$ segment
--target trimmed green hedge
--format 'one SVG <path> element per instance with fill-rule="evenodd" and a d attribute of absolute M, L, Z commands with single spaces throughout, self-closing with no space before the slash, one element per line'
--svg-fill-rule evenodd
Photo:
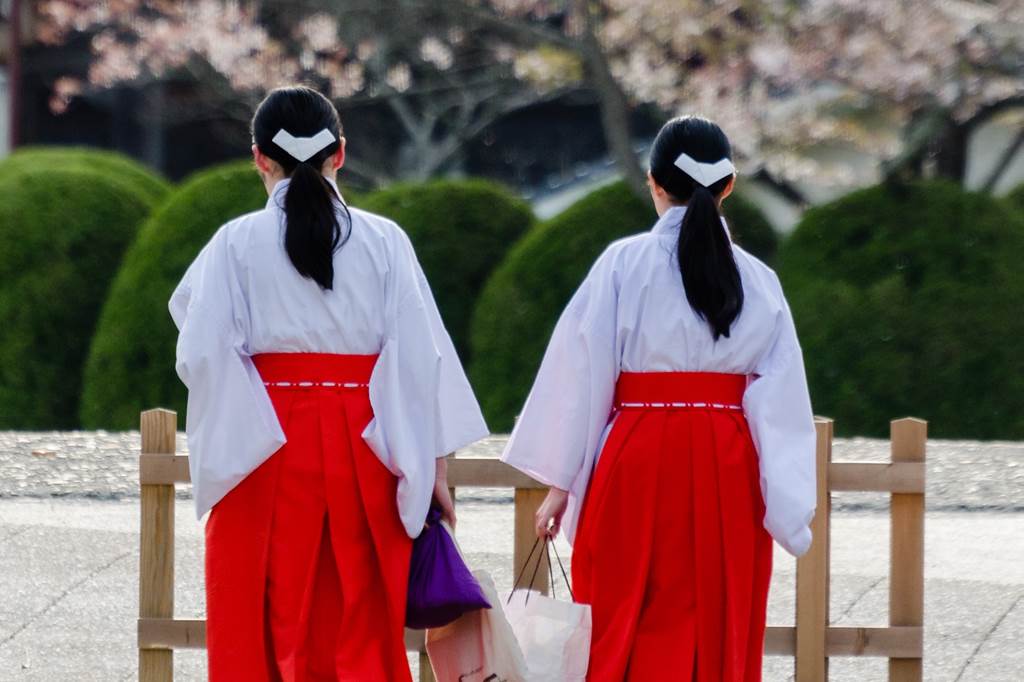
<path fill-rule="evenodd" d="M 773 265 L 779 246 L 779 237 L 761 210 L 741 194 L 737 193 L 726 199 L 723 205 L 725 216 L 734 240 L 747 251 L 759 258 L 769 265 Z"/>
<path fill-rule="evenodd" d="M 186 392 L 174 369 L 177 331 L 167 309 L 168 299 L 190 263 L 217 229 L 229 220 L 264 206 L 267 199 L 266 192 L 250 161 L 238 161 L 202 171 L 188 179 L 162 203 L 140 230 L 137 239 L 127 251 L 102 312 L 86 365 L 81 410 L 81 423 L 87 428 L 137 429 L 140 410 L 158 406 L 169 407 L 184 415 Z"/>
<path fill-rule="evenodd" d="M 516 244 L 488 282 L 478 302 L 472 325 L 472 351 L 474 359 L 470 366 L 470 375 L 491 430 L 507 431 L 523 404 L 559 314 L 596 259 L 609 243 L 619 238 L 650 228 L 656 218 L 652 205 L 636 197 L 625 184 L 620 182 L 598 189 L 550 220 L 538 225 Z"/>
<path fill-rule="evenodd" d="M 360 203 L 360 207 L 393 219 L 407 231 L 429 281 L 446 326 L 463 361 L 470 360 L 469 329 L 474 305 L 489 276 L 517 240 L 528 231 L 534 219 L 530 207 L 503 187 L 484 180 L 440 180 L 419 184 L 398 184 L 370 195 Z"/>
<path fill-rule="evenodd" d="M 21 147 L 0 163 L 0 178 L 12 173 L 16 173 L 28 170 L 45 170 L 57 168 L 91 170 L 106 172 L 111 179 L 128 184 L 131 190 L 142 195 L 151 203 L 155 203 L 163 199 L 170 189 L 170 185 L 160 176 L 146 167 L 123 155 L 105 150 L 83 147 L 40 147 Z"/>
<path fill-rule="evenodd" d="M 150 197 L 108 171 L 61 165 L 32 170 L 29 163 L 23 170 L 5 169 L 0 179 L 0 283 L 0 428 L 35 429 L 63 429 L 77 427 L 82 368 L 98 314 L 123 252 L 152 207 Z"/>
<path fill-rule="evenodd" d="M 560 214 L 534 228 L 513 249 L 489 281 L 477 305 L 472 326 L 472 351 L 474 359 L 470 366 L 470 376 L 490 426 L 495 431 L 509 430 L 526 397 L 558 316 L 596 259 L 609 243 L 625 236 L 650 229 L 657 217 L 649 200 L 642 200 L 632 193 L 624 183 L 618 182 L 596 190 Z M 734 237 L 751 252 L 770 259 L 775 254 L 776 236 L 769 223 L 755 206 L 741 197 L 734 196 L 724 202 L 725 213 Z"/>
<path fill-rule="evenodd" d="M 1020 215 L 1024 216 L 1024 184 L 1021 184 L 1009 192 L 1006 199 L 1017 211 Z"/>
<path fill-rule="evenodd" d="M 816 412 L 835 418 L 840 433 L 886 436 L 890 419 L 911 415 L 928 419 L 932 436 L 960 438 L 1024 438 L 1024 355 L 1019 350 L 1024 331 L 1021 303 L 1024 299 L 1024 220 L 1001 202 L 941 181 L 869 188 L 809 211 L 780 251 L 779 266 L 801 338 Z"/>

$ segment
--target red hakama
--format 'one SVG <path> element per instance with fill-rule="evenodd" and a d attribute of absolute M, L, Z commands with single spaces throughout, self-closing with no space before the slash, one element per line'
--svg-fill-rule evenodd
<path fill-rule="evenodd" d="M 206 524 L 207 640 L 211 682 L 307 682 L 333 680 L 410 680 L 403 631 L 411 542 L 403 527 L 396 504 L 397 479 L 363 441 L 362 433 L 373 416 L 367 386 L 377 357 L 300 353 L 256 355 L 253 359 L 265 383 L 288 442 L 215 505 Z"/>
<path fill-rule="evenodd" d="M 585 499 L 574 548 L 572 569 L 577 601 L 592 604 L 593 625 L 589 679 L 601 682 L 625 680 L 694 680 L 698 682 L 758 682 L 761 678 L 766 606 L 771 571 L 772 541 L 763 527 L 765 511 L 760 488 L 758 458 L 741 406 L 747 378 L 741 375 L 667 372 L 663 373 L 621 373 L 616 388 L 616 420 L 604 446 Z"/>

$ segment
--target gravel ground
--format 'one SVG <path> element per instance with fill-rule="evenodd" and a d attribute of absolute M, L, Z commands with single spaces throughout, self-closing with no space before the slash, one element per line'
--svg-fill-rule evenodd
<path fill-rule="evenodd" d="M 139 432 L 0 432 L 0 498 L 21 497 L 62 497 L 116 500 L 138 497 L 138 475 L 137 460 L 140 444 Z M 927 504 L 929 511 L 1024 511 L 1024 442 L 989 442 L 932 440 L 927 445 Z M 889 442 L 881 439 L 852 438 L 835 440 L 834 461 L 886 461 L 889 455 Z M 839 510 L 881 511 L 887 507 L 886 496 L 860 493 L 834 494 L 834 507 Z M 459 453 L 464 456 L 497 457 L 506 438 L 495 435 Z M 473 495 L 497 501 L 512 498 L 508 492 L 473 491 Z M 186 451 L 185 438 L 179 433 L 178 450 Z M 188 486 L 181 486 L 179 496 L 189 496 Z"/>

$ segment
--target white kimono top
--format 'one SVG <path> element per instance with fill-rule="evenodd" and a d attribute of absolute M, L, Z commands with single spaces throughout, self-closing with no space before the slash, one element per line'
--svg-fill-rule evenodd
<path fill-rule="evenodd" d="M 744 290 L 743 310 L 732 326 L 730 336 L 714 342 L 709 325 L 697 316 L 687 300 L 677 264 L 676 245 L 685 207 L 672 207 L 658 221 L 652 231 L 614 242 L 600 257 L 564 311 L 554 331 L 531 392 L 501 459 L 544 483 L 570 492 L 569 506 L 562 524 L 571 542 L 574 537 L 580 506 L 607 433 L 619 372 L 713 372 L 749 375 L 751 379 L 742 403 L 759 457 L 761 491 L 766 505 L 765 527 L 788 552 L 800 556 L 812 542 L 809 526 L 816 504 L 815 448 L 816 437 L 802 357 L 791 315 L 777 276 L 769 267 L 737 246 L 732 246 Z"/>
<path fill-rule="evenodd" d="M 393 221 L 353 208 L 349 238 L 334 256 L 334 288 L 327 292 L 295 270 L 283 246 L 286 179 L 275 185 L 265 209 L 237 218 L 221 227 L 191 265 L 170 299 L 169 309 L 179 330 L 176 370 L 188 389 L 187 426 L 192 484 L 197 515 L 201 517 L 229 491 L 284 444 L 286 440 L 265 387 L 250 356 L 266 352 L 291 353 L 380 354 L 368 385 L 374 416 L 362 437 L 398 480 L 397 507 L 409 537 L 420 534 L 431 499 L 435 473 L 435 459 L 488 435 L 486 425 L 407 235 Z M 343 231 L 350 228 L 343 212 L 339 213 Z"/>

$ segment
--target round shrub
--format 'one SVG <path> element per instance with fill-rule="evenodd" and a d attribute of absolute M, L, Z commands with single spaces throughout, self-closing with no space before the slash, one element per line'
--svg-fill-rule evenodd
<path fill-rule="evenodd" d="M 472 329 L 472 351 L 474 359 L 470 366 L 470 375 L 491 430 L 509 430 L 526 397 L 558 316 L 597 257 L 609 243 L 617 239 L 650 228 L 656 217 L 651 203 L 641 200 L 621 182 L 598 189 L 553 218 L 536 226 L 516 244 L 488 282 L 477 304 Z"/>
<path fill-rule="evenodd" d="M 488 277 L 512 246 L 528 229 L 533 221 L 533 213 L 527 204 L 502 187 L 491 182 L 478 180 L 441 180 L 418 184 L 398 184 L 368 196 L 359 203 L 360 207 L 394 220 L 407 231 L 429 281 L 446 326 L 463 361 L 469 361 L 469 328 L 474 304 Z"/>
<path fill-rule="evenodd" d="M 140 410 L 159 406 L 171 408 L 184 415 L 186 392 L 174 369 L 177 331 L 167 309 L 168 299 L 190 263 L 218 228 L 229 220 L 264 206 L 268 198 L 262 182 L 249 161 L 238 161 L 202 171 L 188 179 L 161 204 L 145 223 L 125 256 L 102 311 L 86 365 L 80 419 L 86 428 L 137 428 Z"/>
<path fill-rule="evenodd" d="M 1009 192 L 1006 199 L 1009 203 L 1018 213 L 1020 215 L 1024 216 L 1024 184 L 1021 184 Z"/>
<path fill-rule="evenodd" d="M 56 168 L 93 170 L 105 172 L 111 180 L 127 184 L 131 190 L 143 196 L 151 203 L 155 203 L 163 198 L 171 188 L 166 181 L 148 168 L 121 154 L 104 150 L 84 147 L 24 147 L 17 150 L 0 162 L 0 177 L 28 170 L 47 170 Z"/>
<path fill-rule="evenodd" d="M 152 207 L 149 197 L 114 179 L 109 172 L 59 166 L 44 170 L 6 170 L 0 177 L 0 281 L 0 428 L 33 429 L 65 429 L 77 426 L 83 365 L 100 309 L 123 252 Z"/>
<path fill-rule="evenodd" d="M 780 270 L 801 337 L 815 411 L 835 418 L 840 433 L 884 436 L 892 419 L 910 415 L 928 419 L 932 436 L 962 438 L 1024 438 L 1024 357 L 1019 350 L 1024 331 L 1021 303 L 1024 298 L 1024 221 L 1001 202 L 941 181 L 871 187 L 809 211 L 779 253 Z"/>

